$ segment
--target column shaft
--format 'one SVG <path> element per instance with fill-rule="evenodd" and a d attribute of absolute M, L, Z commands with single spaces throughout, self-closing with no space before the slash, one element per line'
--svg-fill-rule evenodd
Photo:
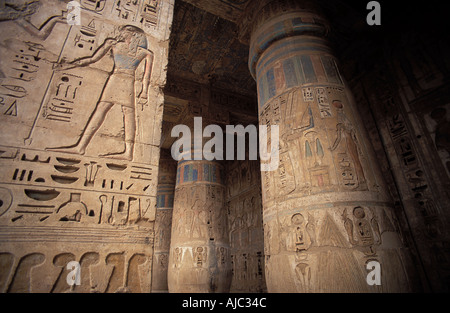
<path fill-rule="evenodd" d="M 231 277 L 230 252 L 226 210 L 224 203 L 224 195 L 225 189 L 222 165 L 217 161 L 194 160 L 190 161 L 181 160 L 178 164 L 174 206 L 172 236 L 169 265 L 169 292 L 229 292 Z"/>
<path fill-rule="evenodd" d="M 159 172 L 157 194 L 155 229 L 154 254 L 152 273 L 152 293 L 163 292 L 168 292 L 168 285 L 167 278 L 168 272 L 169 254 L 171 235 L 172 217 L 174 198 L 177 163 L 166 151 L 161 151 L 161 156 L 159 164 Z"/>
<path fill-rule="evenodd" d="M 409 281 L 410 261 L 398 231 L 392 204 L 367 135 L 350 91 L 339 71 L 336 60 L 328 45 L 325 35 L 329 29 L 325 20 L 310 7 L 293 4 L 289 10 L 290 1 L 276 1 L 268 4 L 256 15 L 264 17 L 258 20 L 251 35 L 249 65 L 251 73 L 257 81 L 259 108 L 259 120 L 261 125 L 280 125 L 280 164 L 278 170 L 262 173 L 263 213 L 265 240 L 267 288 L 269 292 L 337 292 L 406 291 L 410 290 Z M 368 275 L 367 264 L 374 261 L 381 265 L 381 285 L 369 285 L 367 279 Z"/>

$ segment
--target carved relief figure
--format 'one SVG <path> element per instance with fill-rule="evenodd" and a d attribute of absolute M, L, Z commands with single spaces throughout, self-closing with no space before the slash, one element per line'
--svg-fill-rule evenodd
<path fill-rule="evenodd" d="M 177 247 L 174 249 L 174 253 L 173 255 L 174 261 L 173 265 L 175 268 L 179 268 L 181 266 L 183 250 L 181 249 L 183 248 Z"/>
<path fill-rule="evenodd" d="M 362 166 L 359 158 L 360 150 L 355 128 L 346 116 L 344 112 L 344 107 L 341 101 L 333 101 L 332 105 L 337 109 L 338 125 L 337 123 L 336 129 L 337 137 L 331 148 L 331 152 L 335 150 L 340 146 L 342 146 L 344 151 L 349 154 L 354 165 L 356 173 L 360 186 L 365 183 L 365 178 Z M 340 168 L 344 170 L 346 169 Z"/>
<path fill-rule="evenodd" d="M 192 217 L 191 221 L 190 230 L 190 237 L 193 238 L 202 238 L 207 235 L 207 231 L 206 227 L 207 223 L 206 219 L 207 219 L 206 213 L 204 210 L 205 206 L 204 202 L 200 200 L 196 200 L 194 204 L 191 208 Z"/>
<path fill-rule="evenodd" d="M 148 102 L 147 96 L 153 60 L 153 52 L 147 49 L 147 41 L 144 31 L 134 26 L 126 25 L 119 28 L 119 35 L 111 39 L 107 39 L 91 57 L 81 58 L 66 64 L 62 63 L 57 65 L 56 69 L 69 69 L 77 67 L 83 67 L 98 61 L 109 53 L 111 54 L 114 61 L 114 69 L 107 81 L 99 101 L 93 113 L 89 119 L 78 141 L 73 145 L 64 147 L 48 148 L 48 150 L 80 154 L 84 154 L 86 148 L 97 131 L 103 123 L 108 112 L 115 105 L 120 105 L 123 113 L 125 134 L 125 147 L 123 151 L 118 153 L 109 153 L 102 156 L 128 160 L 132 160 L 133 155 L 136 127 L 135 104 L 135 71 L 143 60 L 145 60 L 145 70 L 142 85 L 142 89 L 139 95 L 138 103 L 144 105 Z"/>

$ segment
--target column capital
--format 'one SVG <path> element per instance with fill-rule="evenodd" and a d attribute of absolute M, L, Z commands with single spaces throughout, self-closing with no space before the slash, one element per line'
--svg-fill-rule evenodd
<path fill-rule="evenodd" d="M 312 1 L 306 0 L 302 1 L 288 0 L 264 0 L 260 1 L 251 1 L 244 11 L 239 28 L 239 40 L 250 45 L 249 62 L 249 68 L 253 77 L 256 78 L 255 72 L 256 64 L 259 58 L 270 45 L 279 40 L 289 37 L 301 35 L 310 35 L 324 37 L 328 35 L 330 27 L 326 19 L 323 18 L 323 14 L 320 8 Z"/>
<path fill-rule="evenodd" d="M 238 26 L 239 31 L 238 38 L 242 43 L 249 44 L 253 31 L 268 20 L 276 16 L 295 11 L 298 11 L 314 13 L 321 15 L 322 11 L 315 1 L 307 0 L 298 1 L 294 0 L 260 0 L 256 1 L 249 1 L 242 14 Z"/>

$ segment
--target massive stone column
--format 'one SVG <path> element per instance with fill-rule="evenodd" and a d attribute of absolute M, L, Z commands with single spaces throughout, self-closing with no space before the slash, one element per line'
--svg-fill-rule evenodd
<path fill-rule="evenodd" d="M 196 156 L 201 156 L 201 151 L 193 149 L 192 160 L 181 159 L 178 163 L 173 213 L 172 232 L 170 252 L 168 278 L 169 292 L 191 293 L 196 292 L 229 292 L 231 281 L 230 248 L 227 221 L 227 216 L 224 197 L 225 193 L 225 186 L 222 162 L 216 160 L 210 161 L 203 159 L 195 160 Z"/>
<path fill-rule="evenodd" d="M 152 293 L 168 292 L 167 274 L 169 258 L 170 240 L 171 236 L 172 216 L 175 187 L 175 183 L 177 163 L 171 156 L 169 152 L 165 150 L 161 150 L 159 166 L 159 172 L 157 192 L 156 214 L 155 225 L 154 255 L 153 259 L 152 276 Z"/>
<path fill-rule="evenodd" d="M 251 10 L 256 20 L 246 19 L 247 26 L 251 25 L 249 65 L 251 73 L 257 82 L 259 107 L 259 121 L 261 125 L 280 125 L 279 168 L 271 172 L 262 172 L 263 213 L 265 239 L 266 271 L 268 292 L 398 292 L 407 291 L 411 289 L 410 260 L 402 238 L 399 234 L 391 199 L 387 191 L 364 127 L 358 114 L 358 108 L 339 70 L 326 38 L 329 28 L 327 22 L 308 1 L 260 1 Z M 381 264 L 381 285 L 370 285 L 377 273 L 374 264 Z"/>

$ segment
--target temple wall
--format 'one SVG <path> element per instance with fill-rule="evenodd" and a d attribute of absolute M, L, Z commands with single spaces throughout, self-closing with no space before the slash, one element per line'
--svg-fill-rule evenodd
<path fill-rule="evenodd" d="M 77 9 L 67 9 L 67 1 L 45 0 L 32 2 L 7 0 L 0 10 L 0 54 L 0 267 L 0 292 L 150 292 L 151 280 L 161 124 L 163 99 L 162 88 L 165 84 L 169 36 L 173 7 L 173 0 L 103 1 L 80 1 L 80 25 L 68 25 L 66 16 Z M 65 280 L 71 270 L 65 267 L 71 261 L 78 261 L 81 267 L 81 284 L 69 286 Z"/>
<path fill-rule="evenodd" d="M 339 29 L 316 6 L 318 1 L 268 0 L 249 2 L 180 0 L 175 41 L 170 36 L 175 0 L 78 0 L 79 7 L 68 7 L 68 0 L 0 0 L 0 292 L 367 292 L 450 291 L 450 200 L 450 95 L 448 84 L 450 76 L 449 37 L 422 25 L 380 38 L 372 35 L 369 40 L 332 33 Z M 275 171 L 261 172 L 259 161 L 192 160 L 176 162 L 170 154 L 172 127 L 181 124 L 193 127 L 194 117 L 203 117 L 203 125 L 279 125 L 279 166 Z M 366 265 L 374 260 L 382 265 L 382 286 L 368 286 Z M 246 78 L 247 70 L 235 35 L 249 48 L 249 67 L 257 86 L 256 97 Z M 230 90 L 226 76 L 217 80 L 222 72 L 232 72 L 238 79 Z M 195 55 L 197 47 L 188 45 L 203 41 L 204 56 Z M 213 14 L 188 9 L 188 2 Z M 208 66 L 214 66 L 213 75 L 206 76 Z M 216 53 L 226 61 L 215 64 Z M 226 28 L 230 38 L 219 36 Z M 78 278 L 76 284 L 68 284 L 69 278 Z M 225 49 L 227 40 L 235 43 Z"/>
<path fill-rule="evenodd" d="M 383 164 L 382 168 L 395 202 L 396 212 L 408 245 L 415 248 L 415 262 L 422 271 L 422 280 L 425 290 L 438 291 L 448 290 L 450 285 L 449 258 L 449 227 L 450 153 L 448 146 L 450 135 L 449 125 L 450 115 L 450 95 L 447 87 L 449 76 L 448 39 L 415 30 L 405 31 L 401 38 L 388 38 L 372 50 L 375 55 L 366 58 L 378 61 L 369 63 L 356 56 L 344 66 L 346 76 L 351 77 L 356 69 L 362 74 L 356 79 L 349 81 L 357 100 L 365 124 L 368 129 L 379 160 Z"/>

